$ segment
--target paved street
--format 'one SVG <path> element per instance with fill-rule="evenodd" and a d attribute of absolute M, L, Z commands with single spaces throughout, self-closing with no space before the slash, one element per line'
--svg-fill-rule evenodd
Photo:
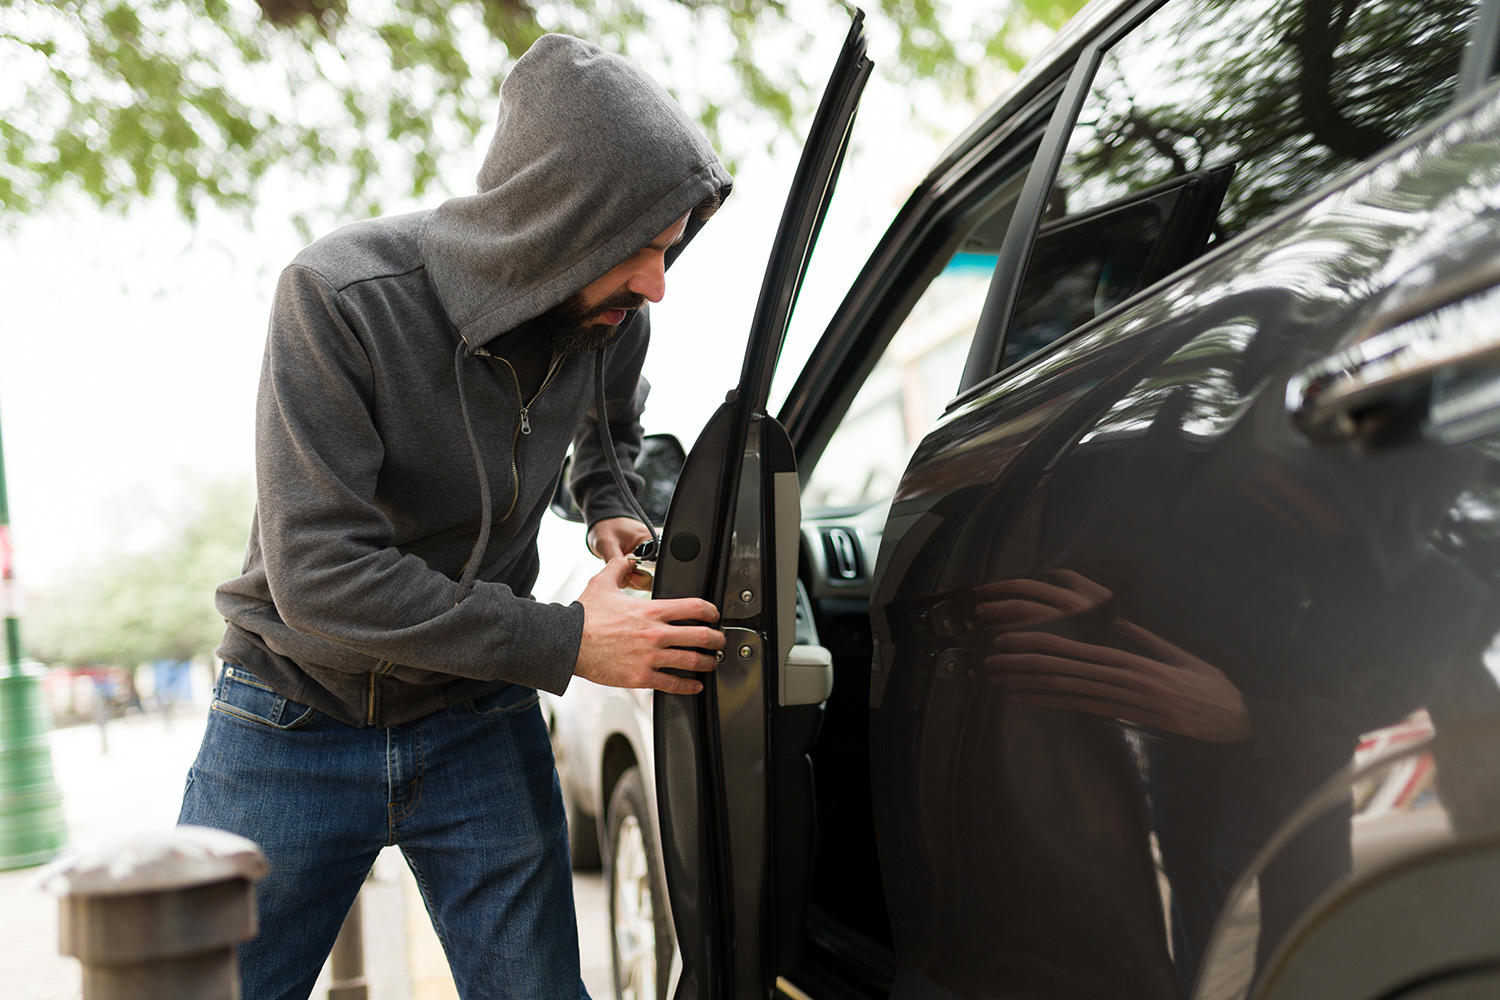
<path fill-rule="evenodd" d="M 97 726 L 72 727 L 52 733 L 53 765 L 63 795 L 71 844 L 77 845 L 137 831 L 167 827 L 175 822 L 184 778 L 197 750 L 206 719 L 206 705 L 180 706 L 171 719 L 155 713 L 110 721 L 102 734 Z M 456 995 L 446 962 L 406 865 L 398 852 L 389 849 L 381 855 L 363 892 L 366 961 L 371 1000 L 448 1000 Z M 36 888 L 36 869 L 0 873 L 0 966 L 5 1000 L 72 1000 L 81 996 L 77 962 L 57 955 L 57 902 Z M 612 997 L 608 935 L 602 881 L 598 874 L 577 876 L 574 881 L 585 984 L 596 1000 Z M 312 997 L 326 996 L 327 969 Z"/>

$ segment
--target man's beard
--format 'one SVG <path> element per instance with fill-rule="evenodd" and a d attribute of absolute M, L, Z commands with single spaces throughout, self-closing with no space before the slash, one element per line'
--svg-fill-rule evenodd
<path fill-rule="evenodd" d="M 585 303 L 581 291 L 535 319 L 549 345 L 556 353 L 585 353 L 605 345 L 615 338 L 624 322 L 618 325 L 609 325 L 601 321 L 601 314 L 613 309 L 622 309 L 628 312 L 641 308 L 647 302 L 646 297 L 623 289 L 591 307 Z"/>

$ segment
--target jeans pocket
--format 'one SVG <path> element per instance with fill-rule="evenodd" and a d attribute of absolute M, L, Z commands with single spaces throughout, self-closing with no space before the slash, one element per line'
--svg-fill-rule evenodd
<path fill-rule="evenodd" d="M 461 703 L 460 707 L 472 714 L 491 716 L 497 716 L 519 714 L 537 705 L 539 701 L 539 694 L 533 689 L 518 685 L 513 685 L 487 695 Z"/>
<path fill-rule="evenodd" d="M 278 730 L 289 730 L 303 726 L 319 714 L 311 707 L 288 699 L 276 693 L 243 667 L 226 664 L 210 708 L 240 721 Z"/>

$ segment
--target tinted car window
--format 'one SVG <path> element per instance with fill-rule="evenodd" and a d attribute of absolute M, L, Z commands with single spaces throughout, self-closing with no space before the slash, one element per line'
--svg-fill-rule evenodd
<path fill-rule="evenodd" d="M 1196 256 L 1206 247 L 1256 223 L 1415 129 L 1450 103 L 1473 11 L 1472 0 L 1372 0 L 1265 2 L 1246 0 L 1171 0 L 1105 52 L 1054 183 L 1002 357 L 1003 368 L 1038 350 Z M 1144 207 L 1139 195 L 1177 180 L 1189 195 L 1166 209 Z M 1063 235 L 1074 219 L 1092 220 L 1092 228 Z"/>
<path fill-rule="evenodd" d="M 910 288 L 909 293 L 916 300 L 884 346 L 818 458 L 803 492 L 803 506 L 814 509 L 865 506 L 891 497 L 916 447 L 956 390 L 997 263 L 999 250 L 1030 164 L 1003 177 L 975 205 L 962 213 L 963 219 L 941 250 L 932 254 L 922 272 L 932 276 L 925 288 Z M 897 317 L 890 313 L 879 320 L 894 326 Z"/>
<path fill-rule="evenodd" d="M 960 252 L 954 255 L 924 292 L 861 387 L 818 462 L 803 493 L 803 503 L 812 508 L 862 506 L 891 497 L 913 451 L 952 394 L 959 378 L 997 259 L 993 253 Z"/>

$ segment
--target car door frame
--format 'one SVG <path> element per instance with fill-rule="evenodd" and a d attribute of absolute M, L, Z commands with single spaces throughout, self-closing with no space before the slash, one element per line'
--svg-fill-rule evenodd
<path fill-rule="evenodd" d="M 982 205 L 993 187 L 1029 159 L 1033 163 L 1068 76 L 1067 67 L 1052 63 L 1055 72 L 1039 78 L 1022 101 L 1009 101 L 992 114 L 987 126 L 944 158 L 911 195 L 868 260 L 805 363 L 777 414 L 790 437 L 804 483 L 854 396 L 905 316 L 937 273 L 931 262 L 944 256 L 944 247 Z"/>
<path fill-rule="evenodd" d="M 783 430 L 764 413 L 771 380 L 795 302 L 848 145 L 857 104 L 873 65 L 866 56 L 862 12 L 857 11 L 811 128 L 776 236 L 752 323 L 739 383 L 708 423 L 684 465 L 664 528 L 653 597 L 701 597 L 717 606 L 729 640 L 719 668 L 697 696 L 655 693 L 653 708 L 657 806 L 664 871 L 675 927 L 693 930 L 680 936 L 670 992 L 680 1000 L 756 997 L 768 994 L 778 962 L 777 903 L 775 769 L 769 766 L 771 713 L 777 699 L 778 665 L 791 641 L 798 523 L 794 462 Z"/>

